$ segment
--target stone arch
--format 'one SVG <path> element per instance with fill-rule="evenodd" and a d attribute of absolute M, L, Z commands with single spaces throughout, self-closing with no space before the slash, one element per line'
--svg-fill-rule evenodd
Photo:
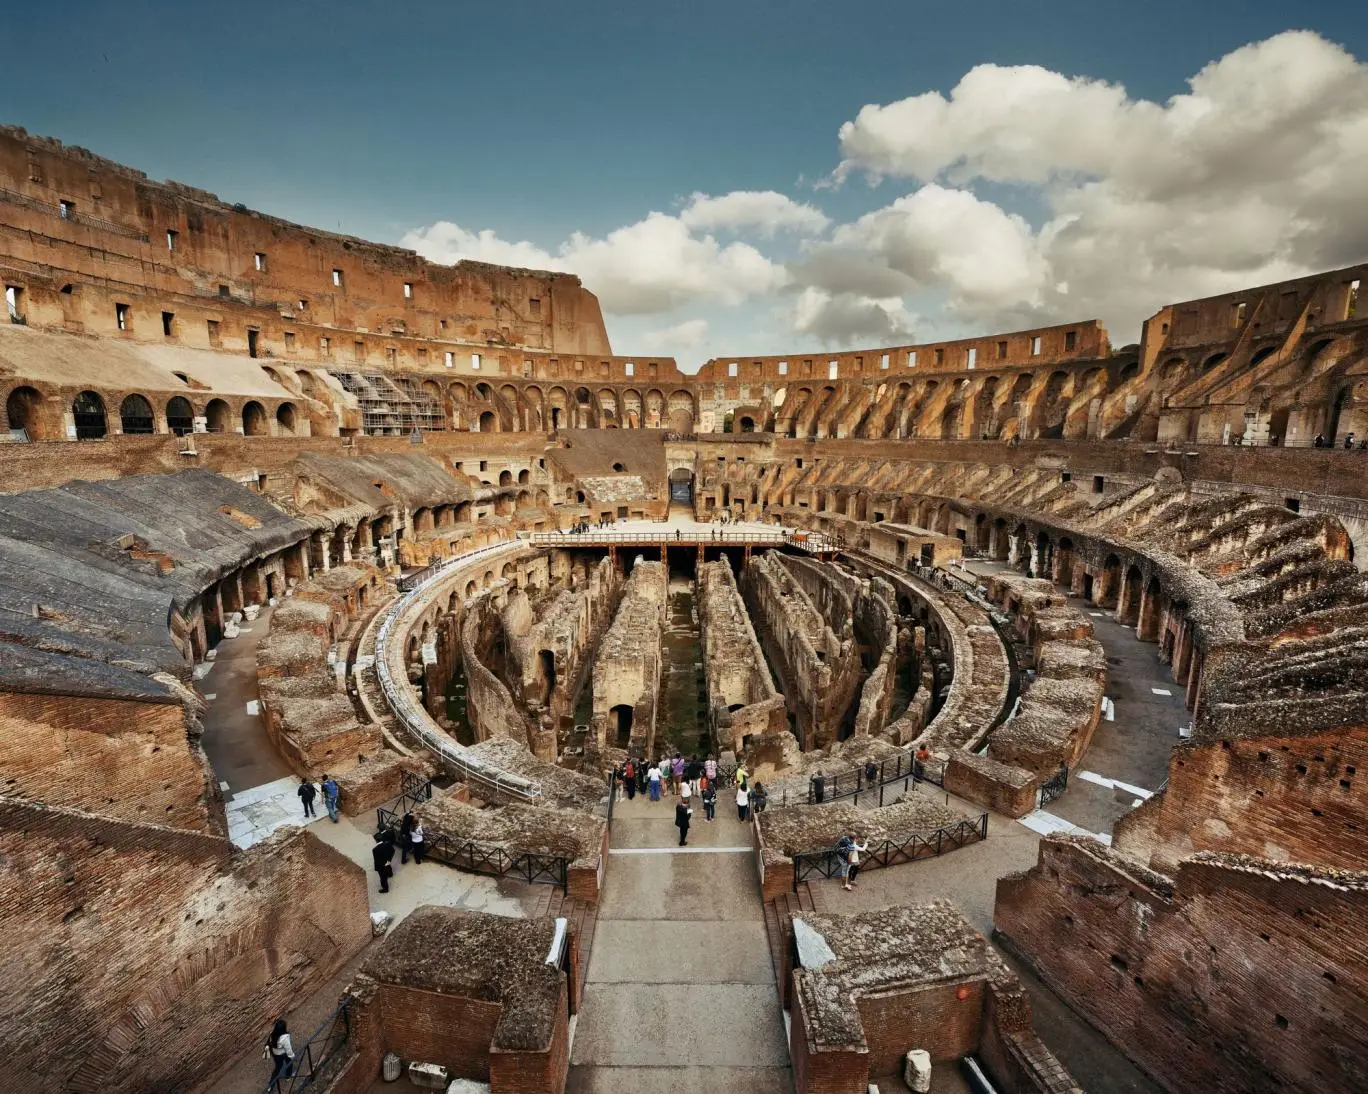
<path fill-rule="evenodd" d="M 622 392 L 621 403 L 621 420 L 620 424 L 627 428 L 642 428 L 644 424 L 644 402 L 640 391 L 629 387 Z"/>
<path fill-rule="evenodd" d="M 276 414 L 277 432 L 287 435 L 294 434 L 296 427 L 296 409 L 294 404 L 288 401 L 282 403 L 277 407 Z"/>
<path fill-rule="evenodd" d="M 174 396 L 166 403 L 165 414 L 168 431 L 176 435 L 185 435 L 193 432 L 194 424 L 194 413 L 193 408 L 189 400 L 182 396 Z"/>
<path fill-rule="evenodd" d="M 1095 602 L 1099 607 L 1113 607 L 1118 603 L 1122 582 L 1122 564 L 1120 558 L 1114 554 L 1109 554 L 1103 562 L 1101 586 L 1096 595 Z"/>
<path fill-rule="evenodd" d="M 514 479 L 512 471 L 506 468 L 499 474 L 498 482 L 501 487 L 507 487 L 513 485 Z"/>
<path fill-rule="evenodd" d="M 206 421 L 208 431 L 212 433 L 225 433 L 231 431 L 231 408 L 225 400 L 215 398 L 208 403 L 206 409 Z"/>
<path fill-rule="evenodd" d="M 7 417 L 10 430 L 23 430 L 28 439 L 34 441 L 41 440 L 56 439 L 56 434 L 49 435 L 49 430 L 45 428 L 44 416 L 45 402 L 44 396 L 34 387 L 25 385 L 12 389 L 7 397 Z"/>
<path fill-rule="evenodd" d="M 78 440 L 104 438 L 107 433 L 107 420 L 104 399 L 96 392 L 87 390 L 79 393 L 72 402 L 72 411 Z"/>
<path fill-rule="evenodd" d="M 498 422 L 497 415 L 492 411 L 487 410 L 480 414 L 478 420 L 478 432 L 485 433 L 498 432 Z"/>
<path fill-rule="evenodd" d="M 1200 372 L 1205 373 L 1211 370 L 1223 362 L 1229 357 L 1228 353 L 1222 352 L 1217 352 L 1204 359 L 1201 365 Z"/>
<path fill-rule="evenodd" d="M 155 432 L 155 422 L 151 403 L 144 395 L 133 393 L 125 397 L 120 406 L 121 431 L 125 434 L 151 434 Z"/>
<path fill-rule="evenodd" d="M 242 412 L 242 432 L 247 436 L 265 436 L 268 432 L 266 412 L 261 403 L 254 400 L 245 403 Z"/>

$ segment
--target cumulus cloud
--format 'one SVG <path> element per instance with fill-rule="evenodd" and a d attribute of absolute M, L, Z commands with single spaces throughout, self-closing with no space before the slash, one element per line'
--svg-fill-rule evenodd
<path fill-rule="evenodd" d="M 978 322 L 1048 321 L 1098 313 L 1127 339 L 1160 304 L 1350 263 L 1368 254 L 1368 208 L 1359 197 L 1368 167 L 1368 67 L 1315 33 L 1298 31 L 1245 46 L 1208 65 L 1189 80 L 1189 91 L 1162 104 L 1131 99 L 1121 86 L 1033 67 L 977 66 L 946 97 L 932 91 L 890 104 L 866 106 L 840 130 L 841 177 L 858 170 L 925 183 L 916 193 L 835 232 L 832 240 L 923 283 L 936 280 L 948 290 L 952 311 Z M 1037 231 L 963 188 L 978 180 L 1038 188 L 1051 213 Z M 932 190 L 933 217 L 915 200 Z"/>
<path fill-rule="evenodd" d="M 798 202 L 776 191 L 734 191 L 716 198 L 696 191 L 680 215 L 681 221 L 691 228 L 707 231 L 737 231 L 752 229 L 767 237 L 772 237 L 779 231 L 789 231 L 805 234 L 821 233 L 829 223 L 829 218 L 813 205 Z"/>
<path fill-rule="evenodd" d="M 695 235 L 680 218 L 652 211 L 645 219 L 612 231 L 601 239 L 574 232 L 553 254 L 526 242 L 508 242 L 489 231 L 472 232 L 445 221 L 407 233 L 400 242 L 432 261 L 451 263 L 465 258 L 575 273 L 597 294 L 606 312 L 621 315 L 662 314 L 694 301 L 715 301 L 733 307 L 749 298 L 770 294 L 788 281 L 785 269 L 742 241 L 720 244 L 712 235 Z"/>
<path fill-rule="evenodd" d="M 707 340 L 709 332 L 709 325 L 706 319 L 691 319 L 669 327 L 648 331 L 642 337 L 642 344 L 649 349 L 666 349 L 673 352 L 678 349 L 692 349 L 703 345 Z"/>
<path fill-rule="evenodd" d="M 815 337 L 825 346 L 850 346 L 858 343 L 886 344 L 911 340 L 914 322 L 900 297 L 877 299 L 853 292 L 831 292 L 809 285 L 798 294 L 793 310 L 792 325 L 796 333 Z"/>

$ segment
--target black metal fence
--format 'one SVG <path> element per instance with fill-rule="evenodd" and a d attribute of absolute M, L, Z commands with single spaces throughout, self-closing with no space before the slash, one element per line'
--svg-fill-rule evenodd
<path fill-rule="evenodd" d="M 903 789 L 907 790 L 912 783 L 926 781 L 942 787 L 944 783 L 944 762 L 933 758 L 925 761 L 916 759 L 913 754 L 903 752 L 872 765 L 864 764 L 821 776 L 820 791 L 816 775 L 809 779 L 806 796 L 806 804 L 820 804 L 853 797 L 858 805 L 860 794 L 878 795 L 880 805 L 884 804 L 884 787 L 900 782 L 904 783 Z M 788 804 L 786 791 L 782 804 Z"/>
<path fill-rule="evenodd" d="M 297 1049 L 291 1074 L 269 1081 L 265 1088 L 265 1094 L 295 1094 L 310 1088 L 316 1082 L 322 1083 L 331 1079 L 336 1065 L 343 1061 L 350 1034 L 350 1006 L 353 1000 L 351 996 L 344 996 L 336 1010 L 326 1018 L 301 1049 Z"/>
<path fill-rule="evenodd" d="M 1061 765 L 1058 771 L 1048 779 L 1041 783 L 1039 789 L 1038 804 L 1042 808 L 1062 795 L 1067 790 L 1069 771 L 1067 765 Z"/>
<path fill-rule="evenodd" d="M 924 833 L 917 833 L 902 841 L 887 840 L 871 845 L 860 857 L 859 867 L 860 871 L 891 866 L 937 856 L 987 838 L 988 813 L 984 812 L 976 818 L 968 819 Z M 818 851 L 800 853 L 793 856 L 793 887 L 813 876 L 830 878 L 840 873 L 841 860 L 836 846 Z"/>

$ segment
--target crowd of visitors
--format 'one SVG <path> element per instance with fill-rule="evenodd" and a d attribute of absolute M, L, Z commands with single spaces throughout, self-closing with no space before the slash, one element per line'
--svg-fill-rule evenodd
<path fill-rule="evenodd" d="M 705 822 L 714 822 L 719 791 L 733 788 L 738 820 L 745 823 L 752 814 L 763 812 L 768 804 L 768 795 L 762 782 L 752 780 L 742 763 L 731 773 L 720 768 L 715 756 L 710 754 L 703 760 L 685 758 L 678 751 L 672 756 L 663 756 L 654 761 L 631 756 L 613 771 L 614 794 L 621 792 L 631 801 L 638 793 L 648 795 L 650 801 L 658 803 L 667 792 L 676 799 L 675 825 L 680 829 L 680 846 L 686 845 L 695 799 L 702 802 Z"/>

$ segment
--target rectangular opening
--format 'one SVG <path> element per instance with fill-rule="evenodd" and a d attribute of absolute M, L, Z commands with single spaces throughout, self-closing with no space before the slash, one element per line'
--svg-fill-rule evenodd
<path fill-rule="evenodd" d="M 337 267 L 332 270 L 332 284 L 336 287 L 341 287 L 343 284 L 343 271 Z"/>
<path fill-rule="evenodd" d="M 488 470 L 488 460 L 479 460 L 479 471 L 484 472 Z"/>
<path fill-rule="evenodd" d="M 1061 474 L 1061 483 L 1069 483 L 1072 479 L 1072 474 L 1068 471 L 1063 471 Z"/>
<path fill-rule="evenodd" d="M 257 251 L 254 255 L 254 267 L 257 272 L 265 272 L 267 268 L 267 254 Z"/>
<path fill-rule="evenodd" d="M 968 370 L 976 368 L 976 363 L 977 351 L 976 347 L 970 347 L 967 351 L 967 358 L 966 362 Z"/>
<path fill-rule="evenodd" d="M 297 310 L 301 312 L 307 311 L 308 307 L 308 300 L 302 298 L 297 301 Z"/>
<path fill-rule="evenodd" d="M 1359 290 L 1360 286 L 1360 280 L 1356 279 L 1348 283 L 1347 287 L 1345 317 L 1346 320 L 1354 318 L 1356 314 Z"/>
<path fill-rule="evenodd" d="M 1101 475 L 1094 475 L 1092 479 L 1092 491 L 1095 493 L 1103 493 L 1106 479 Z"/>
<path fill-rule="evenodd" d="M 320 356 L 324 358 L 331 358 L 331 343 L 329 337 L 324 336 L 319 339 L 319 346 Z"/>
<path fill-rule="evenodd" d="M 165 337 L 171 337 L 174 333 L 174 313 L 166 311 L 161 312 L 163 333 Z"/>
<path fill-rule="evenodd" d="M 294 332 L 287 331 L 283 333 L 285 351 L 290 354 L 294 353 L 296 345 L 296 337 Z"/>
<path fill-rule="evenodd" d="M 529 298 L 529 307 L 530 315 L 535 318 L 540 316 L 541 302 L 539 298 Z"/>
<path fill-rule="evenodd" d="M 1244 322 L 1247 311 L 1247 302 L 1239 302 L 1232 305 L 1231 310 L 1231 326 L 1237 327 Z"/>
<path fill-rule="evenodd" d="M 116 320 L 117 326 L 120 331 L 125 331 L 130 329 L 131 319 L 130 306 L 122 303 L 116 303 Z"/>
<path fill-rule="evenodd" d="M 445 367 L 450 368 L 454 367 L 454 352 L 450 351 L 446 351 L 444 355 L 444 361 Z"/>
<path fill-rule="evenodd" d="M 1065 335 L 1065 352 L 1075 351 L 1077 342 L 1077 331 L 1068 331 Z"/>
<path fill-rule="evenodd" d="M 405 282 L 403 285 L 403 295 L 405 299 L 413 299 L 413 287 L 411 283 Z"/>
<path fill-rule="evenodd" d="M 428 361 L 428 350 L 425 348 L 419 347 L 416 352 L 418 363 L 425 365 Z"/>
<path fill-rule="evenodd" d="M 1041 352 L 1042 340 L 1040 336 L 1033 336 L 1031 340 L 1031 356 L 1039 356 Z"/>
<path fill-rule="evenodd" d="M 356 340 L 353 347 L 354 351 L 354 360 L 361 362 L 366 359 L 366 348 L 364 340 Z"/>
<path fill-rule="evenodd" d="M 1000 360 L 1006 359 L 1008 350 L 1008 343 L 1004 340 L 997 341 L 997 358 Z"/>
<path fill-rule="evenodd" d="M 6 309 L 12 323 L 22 323 L 24 319 L 23 302 L 23 291 L 22 287 L 6 285 L 5 290 Z"/>
<path fill-rule="evenodd" d="M 633 377 L 634 375 L 635 366 L 633 362 L 626 362 L 624 366 L 624 372 L 626 377 Z"/>
<path fill-rule="evenodd" d="M 480 370 L 481 366 L 481 355 L 477 353 L 471 355 L 471 368 L 474 370 Z"/>
<path fill-rule="evenodd" d="M 738 373 L 738 362 L 730 362 L 727 366 L 727 373 L 728 377 L 737 377 Z"/>
<path fill-rule="evenodd" d="M 834 380 L 838 378 L 839 370 L 839 362 L 836 360 L 830 360 L 828 363 L 828 379 Z"/>
<path fill-rule="evenodd" d="M 178 231 L 168 229 L 166 233 L 166 239 L 168 252 L 176 252 L 177 244 Z"/>
<path fill-rule="evenodd" d="M 913 350 L 907 352 L 906 368 L 914 368 L 917 363 L 917 351 Z"/>
<path fill-rule="evenodd" d="M 393 367 L 397 362 L 397 347 L 386 347 L 386 354 L 387 364 Z"/>
<path fill-rule="evenodd" d="M 659 365 L 656 363 L 650 363 L 648 366 L 648 377 L 658 377 Z"/>
<path fill-rule="evenodd" d="M 855 357 L 854 366 L 856 372 L 863 371 L 864 365 L 864 359 L 862 355 L 858 355 Z"/>
<path fill-rule="evenodd" d="M 216 347 L 220 345 L 220 322 L 217 320 L 207 320 L 207 329 L 208 341 L 210 345 Z"/>
<path fill-rule="evenodd" d="M 1295 497 L 1287 497 L 1285 500 L 1285 507 L 1290 511 L 1294 513 L 1299 513 L 1300 509 L 1300 499 Z"/>
<path fill-rule="evenodd" d="M 218 284 L 218 294 L 220 298 L 226 298 L 230 297 L 230 287 L 226 284 Z"/>
<path fill-rule="evenodd" d="M 943 348 L 939 348 L 934 351 L 935 360 L 935 364 L 940 365 L 944 364 L 945 352 Z"/>
<path fill-rule="evenodd" d="M 887 352 L 881 355 L 880 364 L 881 369 L 886 370 L 890 368 L 890 356 Z"/>
<path fill-rule="evenodd" d="M 252 328 L 247 328 L 247 337 L 249 357 L 254 358 L 258 357 L 258 352 L 259 330 Z"/>
<path fill-rule="evenodd" d="M 59 202 L 59 214 L 62 219 L 70 219 L 75 211 L 75 206 L 74 202 L 62 198 Z"/>
<path fill-rule="evenodd" d="M 778 361 L 778 375 L 784 376 L 788 374 L 788 361 Z"/>

